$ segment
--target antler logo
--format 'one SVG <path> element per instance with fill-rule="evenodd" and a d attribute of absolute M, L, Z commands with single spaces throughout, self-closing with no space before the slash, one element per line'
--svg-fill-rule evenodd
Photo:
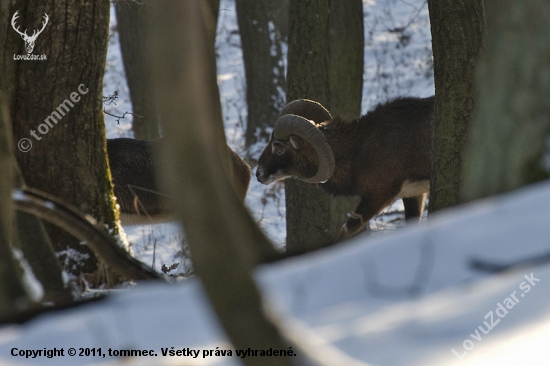
<path fill-rule="evenodd" d="M 46 13 L 44 15 L 44 20 L 42 24 L 42 28 L 38 31 L 34 29 L 32 36 L 27 36 L 27 29 L 23 32 L 19 31 L 19 27 L 16 28 L 16 23 L 15 25 L 16 20 L 19 16 L 17 10 L 12 19 L 11 24 L 14 30 L 19 34 L 20 34 L 25 43 L 25 47 L 28 54 L 32 53 L 34 48 L 35 42 L 37 38 L 43 31 L 47 24 L 49 19 Z"/>

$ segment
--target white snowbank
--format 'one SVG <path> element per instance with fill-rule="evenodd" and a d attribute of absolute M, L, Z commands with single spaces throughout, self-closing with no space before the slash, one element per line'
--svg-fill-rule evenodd
<path fill-rule="evenodd" d="M 550 231 L 548 211 L 550 204 L 550 181 L 502 197 L 450 210 L 419 225 L 406 227 L 387 235 L 367 237 L 317 253 L 261 267 L 256 275 L 268 303 L 279 316 L 285 317 L 288 331 L 299 336 L 313 346 L 318 345 L 320 354 L 325 348 L 331 348 L 346 357 L 372 365 L 547 365 L 547 337 L 550 332 L 550 266 L 524 267 L 498 275 L 488 275 L 470 268 L 470 259 L 475 258 L 502 264 L 545 253 L 550 249 Z M 198 280 L 192 279 L 177 285 L 141 284 L 130 290 L 118 290 L 108 300 L 62 313 L 45 315 L 22 326 L 5 326 L 0 329 L 0 363 L 16 365 L 70 365 L 113 364 L 124 361 L 125 365 L 171 364 L 238 365 L 236 357 L 199 357 L 195 360 L 187 357 L 161 357 L 161 348 L 229 349 L 227 341 L 208 303 Z M 113 358 L 66 356 L 69 348 L 101 348 L 104 354 L 110 349 L 154 350 L 158 357 Z M 65 357 L 28 359 L 10 356 L 12 349 L 54 349 L 65 348 Z"/>

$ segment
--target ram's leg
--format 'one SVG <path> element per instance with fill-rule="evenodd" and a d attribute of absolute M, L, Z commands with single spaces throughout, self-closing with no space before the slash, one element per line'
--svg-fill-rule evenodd
<path fill-rule="evenodd" d="M 418 196 L 407 198 L 403 198 L 403 202 L 405 210 L 405 217 L 407 220 L 415 218 L 420 221 L 424 208 L 425 199 L 425 195 L 423 194 Z"/>
<path fill-rule="evenodd" d="M 341 229 L 337 240 L 339 241 L 347 239 L 361 231 L 372 217 L 379 213 L 383 208 L 389 205 L 392 201 L 392 199 L 385 201 L 371 197 L 362 197 L 361 201 L 355 211 L 355 212 L 350 213 L 347 221 Z"/>

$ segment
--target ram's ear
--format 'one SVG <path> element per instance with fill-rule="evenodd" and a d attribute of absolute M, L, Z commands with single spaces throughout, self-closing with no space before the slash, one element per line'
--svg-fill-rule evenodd
<path fill-rule="evenodd" d="M 290 142 L 294 149 L 299 150 L 302 148 L 304 141 L 301 137 L 295 135 L 291 135 L 289 138 Z"/>

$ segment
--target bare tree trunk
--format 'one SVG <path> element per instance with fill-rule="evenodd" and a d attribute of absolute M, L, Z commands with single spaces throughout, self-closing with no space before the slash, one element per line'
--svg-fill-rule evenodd
<path fill-rule="evenodd" d="M 7 99 L 5 91 L 5 74 L 0 70 L 0 314 L 0 318 L 9 318 L 21 310 L 30 306 L 30 300 L 22 284 L 20 277 L 21 271 L 16 266 L 11 245 L 13 241 L 15 233 L 13 229 L 13 213 L 11 196 L 14 182 L 14 169 L 11 139 L 11 130 Z M 0 2 L 0 24 L 4 23 L 7 18 L 7 2 Z M 0 29 L 0 43 L 4 44 L 6 34 L 4 29 Z"/>
<path fill-rule="evenodd" d="M 208 32 L 213 38 L 211 42 L 215 45 L 215 40 L 217 23 L 219 15 L 219 8 L 220 0 L 206 0 L 206 2 L 208 6 L 208 10 L 210 13 L 210 18 L 213 21 L 209 22 L 208 21 L 207 27 L 209 27 Z"/>
<path fill-rule="evenodd" d="M 464 146 L 474 113 L 475 87 L 475 69 L 485 36 L 485 25 L 483 0 L 428 0 L 434 61 L 435 95 L 435 114 L 432 173 L 430 191 L 430 213 L 459 203 L 459 187 L 463 178 L 462 170 Z"/>
<path fill-rule="evenodd" d="M 289 14 L 289 40 L 287 86 L 287 102 L 301 98 L 312 99 L 326 106 L 334 115 L 355 118 L 360 115 L 362 85 L 363 63 L 363 48 L 362 5 L 360 1 L 340 3 L 323 0 L 315 0 L 301 1 L 291 0 Z M 318 187 L 314 185 L 287 179 L 285 183 L 287 222 L 287 250 L 292 251 L 302 251 L 328 245 L 334 243 L 341 227 L 345 222 L 347 212 L 352 211 L 357 203 L 357 199 L 341 198 L 332 198 Z M 339 29 L 344 21 L 346 25 L 345 32 Z"/>
<path fill-rule="evenodd" d="M 15 153 L 26 184 L 62 198 L 87 213 L 99 219 L 116 237 L 119 229 L 116 223 L 115 204 L 106 153 L 105 132 L 102 110 L 102 84 L 106 55 L 109 19 L 109 1 L 84 2 L 65 1 L 36 3 L 28 0 L 18 0 L 10 3 L 9 14 L 17 12 L 19 17 L 15 20 L 21 31 L 27 29 L 31 32 L 45 24 L 43 31 L 37 39 L 33 51 L 37 55 L 44 55 L 48 60 L 36 61 L 14 60 L 14 54 L 23 56 L 27 53 L 24 42 L 12 28 L 10 22 L 4 22 L 2 26 L 7 32 L 0 68 L 6 70 L 6 86 L 10 96 L 11 117 L 15 141 L 25 141 Z M 70 269 L 73 274 L 94 273 L 97 269 L 97 261 L 93 253 L 67 233 L 48 225 L 47 229 L 53 245 L 57 251 L 69 251 L 77 263 Z M 33 149 L 26 150 L 30 142 Z"/>
<path fill-rule="evenodd" d="M 236 5 L 246 77 L 246 98 L 248 110 L 247 125 L 245 136 L 246 146 L 250 146 L 260 140 L 269 140 L 269 135 L 266 127 L 273 125 L 284 102 L 285 81 L 283 59 L 280 41 L 276 39 L 276 29 L 269 29 L 275 25 L 266 0 L 237 0 Z"/>
<path fill-rule="evenodd" d="M 469 140 L 466 149 L 464 167 L 464 180 L 461 193 L 462 198 L 467 201 L 512 190 L 524 185 L 549 177 L 550 104 L 550 2 L 540 0 L 504 0 L 497 2 L 489 1 L 491 12 L 489 33 L 486 50 L 478 67 L 478 91 L 477 108 Z"/>
<path fill-rule="evenodd" d="M 155 104 L 151 96 L 152 85 L 149 75 L 150 66 L 144 56 L 146 40 L 144 18 L 149 6 L 149 0 L 117 0 L 115 6 L 121 53 L 132 104 L 134 137 L 138 139 L 154 139 L 159 137 L 158 117 Z"/>
<path fill-rule="evenodd" d="M 22 213 L 14 213 L 11 195 L 14 184 L 21 179 L 16 179 L 17 173 L 14 166 L 12 135 L 8 106 L 9 97 L 5 91 L 6 70 L 0 70 L 0 162 L 0 195 L 0 211 L 0 240 L 3 254 L 0 255 L 5 262 L 0 266 L 3 270 L 1 278 L 6 280 L 6 286 L 12 294 L 8 294 L 1 289 L 3 301 L 7 299 L 13 307 L 19 302 L 18 298 L 26 298 L 27 294 L 21 285 L 19 278 L 21 271 L 17 264 L 13 263 L 12 250 L 14 246 L 22 250 L 25 258 L 29 263 L 37 280 L 41 283 L 44 290 L 43 301 L 55 304 L 65 304 L 73 301 L 69 290 L 65 288 L 62 278 L 61 268 L 52 249 L 45 240 L 47 239 L 39 220 L 28 215 L 24 217 Z M 9 17 L 8 2 L 0 2 L 0 24 L 7 24 Z M 0 314 L 4 315 L 3 319 L 9 319 L 17 312 L 24 309 L 7 309 L 4 304 L 0 306 Z M 0 26 L 0 43 L 5 45 L 5 40 L 7 28 Z M 33 241 L 29 237 L 34 235 L 39 240 L 37 245 L 33 245 Z M 25 225 L 24 229 L 20 225 Z"/>
<path fill-rule="evenodd" d="M 11 245 L 13 239 L 14 233 L 12 226 L 13 218 L 11 205 L 12 176 L 9 171 L 13 172 L 11 159 L 11 153 L 8 148 L 6 132 L 2 125 L 2 121 L 0 121 L 0 161 L 0 270 L 0 318 L 10 318 L 19 311 L 27 308 L 31 306 L 31 301 L 26 292 L 22 284 L 21 277 L 21 268 L 17 268 Z M 0 105 L 0 113 L 4 109 Z M 4 119 L 0 116 L 0 120 Z"/>
<path fill-rule="evenodd" d="M 151 92 L 153 85 L 149 77 L 150 66 L 144 53 L 146 48 L 147 36 L 144 23 L 150 2 L 149 0 L 114 0 L 117 22 L 117 27 L 122 57 L 133 110 L 133 124 L 134 138 L 139 139 L 150 140 L 160 137 L 159 128 L 159 116 L 156 109 L 156 105 L 152 99 Z M 209 0 L 214 18 L 217 19 L 219 6 L 219 0 Z"/>
<path fill-rule="evenodd" d="M 350 0 L 346 1 L 330 1 L 330 26 L 330 111 L 333 116 L 340 116 L 350 120 L 360 117 L 363 85 L 364 47 L 363 4 L 361 0 Z"/>
<path fill-rule="evenodd" d="M 339 116 L 352 120 L 360 117 L 363 86 L 364 43 L 363 6 L 362 0 L 350 0 L 346 1 L 330 1 L 330 111 L 333 116 Z M 331 217 L 330 228 L 331 236 L 336 237 L 342 226 L 348 219 L 347 213 L 353 212 L 359 203 L 359 197 L 345 197 L 331 197 Z"/>
<path fill-rule="evenodd" d="M 164 116 L 162 126 L 166 134 L 163 156 L 163 180 L 174 198 L 176 215 L 182 220 L 193 257 L 194 267 L 223 326 L 236 349 L 264 349 L 285 347 L 275 328 L 267 319 L 263 311 L 261 297 L 251 276 L 252 266 L 258 263 L 262 252 L 271 246 L 235 194 L 227 176 L 229 161 L 223 129 L 216 78 L 212 36 L 207 32 L 204 20 L 210 13 L 206 2 L 195 0 L 182 1 L 172 0 L 153 7 L 149 27 L 154 40 L 148 53 L 154 57 L 153 68 L 156 99 L 160 113 Z M 242 360 L 246 365 L 290 365 L 290 358 L 270 358 L 248 357 Z M 171 38 L 179 39 L 180 47 L 173 47 Z"/>
<path fill-rule="evenodd" d="M 305 1 L 291 0 L 289 10 L 288 68 L 287 77 L 287 102 L 302 98 L 314 100 L 330 108 L 330 86 L 329 82 L 330 68 L 329 11 L 329 0 L 309 0 Z M 331 244 L 335 240 L 335 236 L 330 233 L 331 213 L 330 196 L 315 185 L 288 178 L 285 182 L 285 191 L 287 234 L 286 246 L 289 251 L 312 249 Z"/>

